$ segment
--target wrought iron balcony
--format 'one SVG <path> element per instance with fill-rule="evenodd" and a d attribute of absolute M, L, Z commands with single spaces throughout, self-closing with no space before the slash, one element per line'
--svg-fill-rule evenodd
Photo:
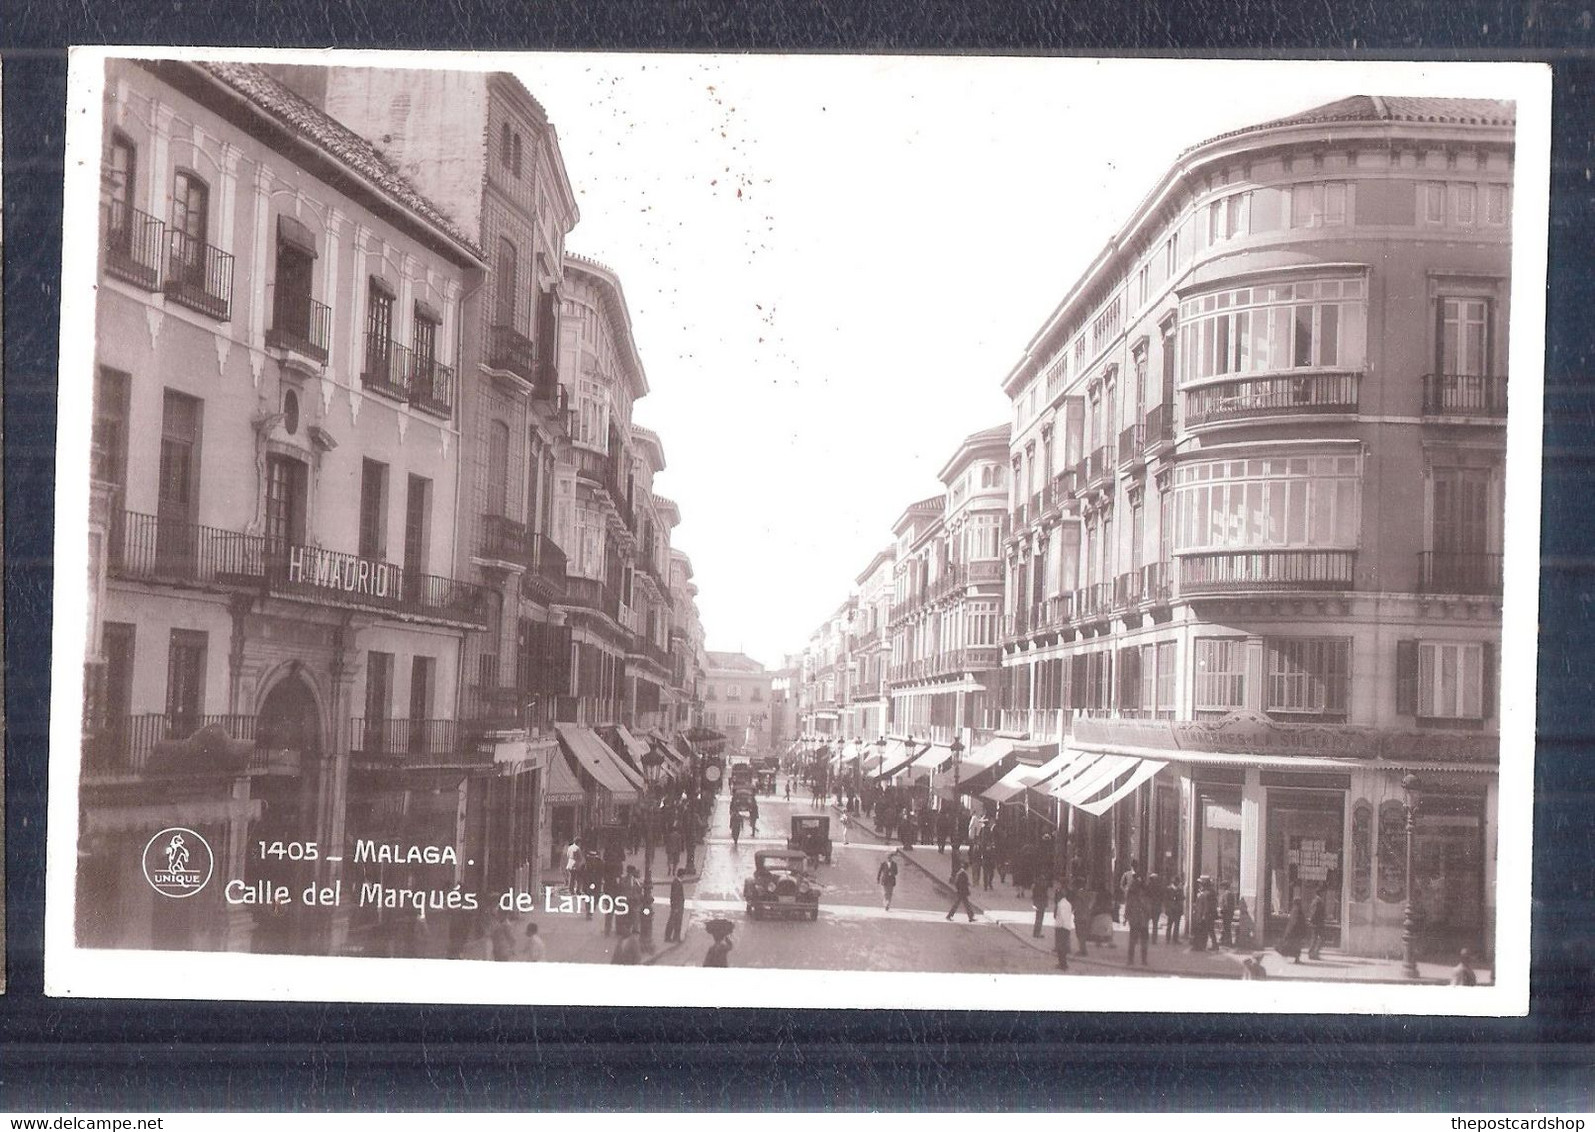
<path fill-rule="evenodd" d="M 1148 454 L 1154 453 L 1173 443 L 1174 407 L 1172 403 L 1161 403 L 1148 411 L 1143 421 L 1142 438 L 1143 450 Z"/>
<path fill-rule="evenodd" d="M 1102 582 L 1088 585 L 1074 591 L 1073 598 L 1073 620 L 1077 622 L 1087 622 L 1106 618 L 1111 611 L 1112 606 L 1113 588 L 1111 583 Z"/>
<path fill-rule="evenodd" d="M 400 401 L 408 401 L 410 397 L 409 384 L 410 377 L 409 352 L 389 337 L 368 331 L 365 337 L 365 366 L 362 372 L 362 384 L 364 388 Z"/>
<path fill-rule="evenodd" d="M 1425 374 L 1423 380 L 1423 414 L 1429 416 L 1501 418 L 1507 414 L 1507 380 L 1505 376 L 1464 375 L 1459 374 Z"/>
<path fill-rule="evenodd" d="M 1419 554 L 1421 592 L 1431 594 L 1499 595 L 1503 593 L 1503 555 L 1496 553 L 1472 553 L 1437 551 L 1426 551 Z"/>
<path fill-rule="evenodd" d="M 1094 487 L 1106 484 L 1113 476 L 1115 469 L 1115 450 L 1112 444 L 1100 446 L 1090 455 L 1086 486 Z"/>
<path fill-rule="evenodd" d="M 1353 588 L 1355 552 L 1346 550 L 1242 550 L 1183 555 L 1179 561 L 1179 590 L 1182 595 L 1231 592 L 1300 590 L 1341 590 Z"/>
<path fill-rule="evenodd" d="M 1121 467 L 1136 467 L 1144 462 L 1144 425 L 1138 422 L 1125 427 L 1119 434 L 1117 445 L 1118 460 Z"/>
<path fill-rule="evenodd" d="M 532 386 L 537 383 L 537 351 L 534 341 L 509 326 L 500 324 L 491 326 L 489 330 L 486 363 L 489 368 L 510 373 Z"/>
<path fill-rule="evenodd" d="M 516 563 L 522 562 L 526 554 L 527 542 L 527 532 L 524 524 L 502 515 L 486 513 L 481 516 L 481 523 L 478 553 L 481 558 Z"/>
<path fill-rule="evenodd" d="M 417 409 L 446 420 L 452 418 L 454 389 L 454 369 L 432 358 L 407 350 L 409 366 L 408 382 L 410 404 Z"/>
<path fill-rule="evenodd" d="M 1354 414 L 1358 411 L 1360 372 L 1307 372 L 1265 377 L 1244 377 L 1218 381 L 1185 391 L 1185 420 L 1187 427 L 1280 415 L 1325 414 Z"/>
<path fill-rule="evenodd" d="M 523 588 L 529 584 L 541 590 L 546 596 L 556 598 L 565 592 L 567 577 L 567 556 L 560 546 L 548 536 L 527 534 L 526 554 L 527 573 L 522 582 Z"/>
<path fill-rule="evenodd" d="M 1143 574 L 1137 570 L 1123 573 L 1117 576 L 1113 584 L 1112 608 L 1119 610 L 1131 609 L 1139 605 L 1143 597 Z"/>
<path fill-rule="evenodd" d="M 1071 619 L 1073 608 L 1073 594 L 1069 593 L 1046 598 L 1035 607 L 1033 630 L 1043 632 L 1054 632 L 1063 628 Z"/>
<path fill-rule="evenodd" d="M 312 299 L 308 294 L 296 293 L 284 289 L 279 282 L 274 289 L 272 326 L 266 331 L 265 340 L 267 347 L 289 350 L 322 362 L 328 359 L 330 335 L 330 307 Z"/>
<path fill-rule="evenodd" d="M 162 221 L 123 202 L 109 201 L 102 205 L 104 264 L 106 273 L 149 291 L 159 288 L 161 252 L 164 240 L 165 227 Z"/>
<path fill-rule="evenodd" d="M 1140 586 L 1141 601 L 1151 605 L 1167 605 L 1171 597 L 1171 582 L 1170 563 L 1161 561 L 1146 564 L 1140 568 L 1141 579 Z"/>
<path fill-rule="evenodd" d="M 234 257 L 181 231 L 169 231 L 168 237 L 167 259 L 164 286 L 165 293 L 171 300 L 219 320 L 229 320 L 232 293 Z"/>
<path fill-rule="evenodd" d="M 203 727 L 219 726 L 231 740 L 254 741 L 256 717 L 236 715 L 170 715 L 159 713 L 146 713 L 110 718 L 102 728 L 85 737 L 83 753 L 83 770 L 86 777 L 126 777 L 143 774 L 157 742 L 188 740 Z"/>
<path fill-rule="evenodd" d="M 418 768 L 465 765 L 491 765 L 492 754 L 477 751 L 474 744 L 463 743 L 460 725 L 454 720 L 418 719 L 377 719 L 355 718 L 351 720 L 351 755 L 354 762 L 376 768 Z"/>

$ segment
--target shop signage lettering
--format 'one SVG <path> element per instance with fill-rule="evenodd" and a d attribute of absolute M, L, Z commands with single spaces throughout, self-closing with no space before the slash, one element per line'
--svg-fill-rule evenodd
<path fill-rule="evenodd" d="M 290 584 L 307 585 L 348 593 L 385 599 L 397 591 L 394 582 L 395 569 L 391 564 L 372 561 L 308 547 L 292 547 L 289 553 L 287 577 Z"/>

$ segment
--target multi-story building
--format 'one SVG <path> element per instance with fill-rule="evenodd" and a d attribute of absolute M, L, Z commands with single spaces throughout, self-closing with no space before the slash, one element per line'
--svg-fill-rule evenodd
<path fill-rule="evenodd" d="M 232 63 L 110 62 L 105 99 L 94 450 L 96 564 L 104 571 L 91 641 L 82 792 L 81 943 L 270 950 L 339 948 L 350 927 L 351 899 L 328 917 L 291 905 L 225 903 L 223 883 L 151 914 L 152 891 L 139 871 L 144 840 L 162 824 L 192 828 L 214 848 L 216 875 L 300 891 L 308 881 L 354 887 L 365 873 L 333 850 L 360 838 L 462 844 L 456 800 L 466 780 L 491 768 L 493 758 L 460 729 L 455 696 L 466 635 L 484 629 L 490 611 L 482 589 L 457 576 L 455 534 L 462 434 L 458 373 L 466 330 L 462 297 L 479 285 L 486 262 L 476 243 L 367 142 L 256 68 Z M 441 888 L 466 878 L 460 867 L 435 870 Z"/>
<path fill-rule="evenodd" d="M 702 725 L 703 685 L 705 666 L 704 634 L 696 602 L 698 588 L 693 579 L 693 569 L 689 558 L 683 551 L 671 550 L 670 555 L 671 622 L 670 645 L 673 690 L 676 704 L 675 729 L 684 732 Z"/>
<path fill-rule="evenodd" d="M 1357 97 L 1211 139 L 1183 153 L 1050 315 L 1002 384 L 1013 402 L 1012 481 L 1002 715 L 1010 734 L 1064 738 L 1056 776 L 1061 850 L 1082 878 L 1105 888 L 1133 856 L 1166 877 L 1209 876 L 1244 898 L 1262 941 L 1277 937 L 1295 900 L 1325 894 L 1331 940 L 1356 953 L 1397 951 L 1404 900 L 1412 894 L 1422 945 L 1437 952 L 1492 939 L 1497 758 L 1496 657 L 1500 628 L 1502 499 L 1514 120 L 1511 105 L 1471 100 Z M 1407 832 L 1410 803 L 1418 802 L 1409 878 Z"/>
<path fill-rule="evenodd" d="M 772 749 L 771 727 L 772 673 L 761 663 L 742 653 L 710 650 L 706 656 L 704 706 L 706 726 L 725 734 L 729 747 L 752 753 L 769 753 Z"/>
<path fill-rule="evenodd" d="M 891 660 L 891 636 L 888 631 L 891 614 L 896 547 L 892 545 L 877 553 L 855 580 L 857 591 L 851 644 L 854 673 L 849 692 L 847 733 L 869 740 L 886 734 L 890 711 L 887 676 Z"/>
<path fill-rule="evenodd" d="M 848 686 L 849 652 L 849 630 L 856 604 L 852 597 L 840 605 L 811 637 L 804 655 L 802 703 L 800 713 L 805 734 L 827 741 L 849 737 L 846 715 L 843 710 Z"/>
<path fill-rule="evenodd" d="M 465 294 L 459 396 L 461 482 L 457 568 L 490 592 L 487 626 L 467 641 L 460 715 L 477 739 L 495 750 L 495 772 L 479 780 L 465 807 L 469 846 L 485 887 L 532 886 L 539 869 L 535 848 L 543 839 L 546 775 L 558 750 L 553 727 L 558 701 L 570 689 L 570 635 L 554 605 L 565 593 L 565 556 L 552 523 L 556 454 L 568 445 L 564 411 L 569 397 L 559 369 L 559 300 L 566 237 L 579 218 L 555 131 L 543 108 L 516 78 L 502 73 L 338 67 L 279 66 L 271 70 L 305 99 L 375 143 L 391 163 L 422 188 L 486 254 L 487 276 Z"/>
<path fill-rule="evenodd" d="M 910 506 L 893 529 L 897 539 L 890 627 L 893 664 L 889 673 L 892 726 L 898 733 L 936 744 L 951 744 L 955 736 L 967 745 L 973 729 L 989 730 L 986 694 L 1000 668 L 999 638 L 1003 591 L 1001 551 L 1007 495 L 1005 479 L 1009 437 L 1007 425 L 970 434 L 940 472 L 945 494 Z"/>

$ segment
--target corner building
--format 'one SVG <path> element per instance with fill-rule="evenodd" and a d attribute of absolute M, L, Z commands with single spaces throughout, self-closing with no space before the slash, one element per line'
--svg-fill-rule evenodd
<path fill-rule="evenodd" d="M 483 763 L 458 726 L 456 691 L 465 637 L 485 626 L 484 593 L 456 572 L 455 522 L 461 431 L 457 400 L 462 296 L 479 282 L 485 262 L 475 243 L 360 137 L 305 102 L 261 69 L 237 64 L 110 62 L 105 99 L 90 540 L 96 575 L 85 709 L 79 939 L 85 945 L 313 952 L 341 949 L 350 930 L 348 893 L 372 870 L 334 857 L 356 838 L 454 842 L 454 806 L 438 804 Z M 138 869 L 145 839 L 162 825 L 191 827 L 211 845 L 217 882 L 193 898 L 160 906 Z M 289 905 L 223 903 L 224 878 L 288 887 Z M 299 904 L 304 885 L 344 883 L 346 902 L 331 916 Z M 464 878 L 447 867 L 429 875 L 442 888 Z"/>
<path fill-rule="evenodd" d="M 1498 747 L 1497 701 L 1514 117 L 1512 106 L 1487 101 L 1358 96 L 1208 140 L 1183 154 L 1064 297 L 1003 383 L 1014 409 L 1000 725 L 1005 735 L 1060 737 L 1061 767 L 1044 786 L 1058 802 L 1059 851 L 1080 881 L 1109 892 L 1133 856 L 1165 879 L 1209 876 L 1244 898 L 1260 944 L 1278 938 L 1293 900 L 1324 892 L 1331 943 L 1357 954 L 1398 954 L 1409 884 L 1420 954 L 1442 957 L 1493 939 Z M 1412 876 L 1406 874 L 1409 802 L 1413 811 Z"/>

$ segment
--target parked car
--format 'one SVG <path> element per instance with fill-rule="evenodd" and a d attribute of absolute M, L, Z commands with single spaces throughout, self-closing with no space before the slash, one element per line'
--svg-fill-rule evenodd
<path fill-rule="evenodd" d="M 786 850 L 762 850 L 755 853 L 755 874 L 744 881 L 743 892 L 748 916 L 754 920 L 766 916 L 796 916 L 814 921 L 818 919 L 820 886 L 810 872 L 808 855 L 800 851 Z"/>

